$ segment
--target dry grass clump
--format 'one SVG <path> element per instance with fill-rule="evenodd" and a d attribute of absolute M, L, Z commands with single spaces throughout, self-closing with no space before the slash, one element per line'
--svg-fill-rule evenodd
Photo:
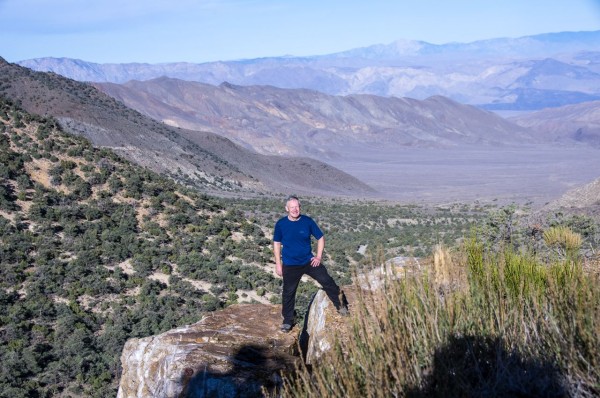
<path fill-rule="evenodd" d="M 466 278 L 465 268 L 463 264 L 463 257 L 462 253 L 456 252 L 451 252 L 446 246 L 439 244 L 434 247 L 432 258 L 433 260 L 433 265 L 430 278 L 439 291 L 443 292 L 456 290 L 463 286 Z"/>
<path fill-rule="evenodd" d="M 527 396 L 560 397 L 590 397 L 600 395 L 600 289 L 598 273 L 586 274 L 577 262 L 540 263 L 533 257 L 508 250 L 498 253 L 489 253 L 476 239 L 470 239 L 460 252 L 451 255 L 441 247 L 435 250 L 432 271 L 420 273 L 407 273 L 403 278 L 390 278 L 375 292 L 362 291 L 353 307 L 351 334 L 338 339 L 333 350 L 324 356 L 322 362 L 310 368 L 304 368 L 286 382 L 284 395 L 298 397 L 504 397 Z"/>
<path fill-rule="evenodd" d="M 560 254 L 564 256 L 571 256 L 581 248 L 582 242 L 582 236 L 565 226 L 554 226 L 544 231 L 543 237 L 546 245 L 555 249 Z"/>
<path fill-rule="evenodd" d="M 435 283 L 440 286 L 445 286 L 450 284 L 450 269 L 454 267 L 452 267 L 453 262 L 449 252 L 441 245 L 436 245 L 433 252 L 433 261 L 434 267 L 433 271 Z"/>

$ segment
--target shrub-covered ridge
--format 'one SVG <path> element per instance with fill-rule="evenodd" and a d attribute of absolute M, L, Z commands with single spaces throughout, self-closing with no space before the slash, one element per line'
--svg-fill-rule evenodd
<path fill-rule="evenodd" d="M 4 99 L 0 107 L 0 397 L 27 397 L 64 395 L 115 396 L 118 379 L 120 353 L 126 338 L 156 334 L 200 319 L 203 314 L 241 300 L 267 300 L 278 290 L 279 281 L 263 267 L 270 258 L 269 242 L 260 226 L 237 211 L 226 208 L 224 202 L 192 191 L 156 174 L 130 164 L 108 150 L 94 148 L 84 139 L 64 134 L 54 120 L 29 115 Z"/>

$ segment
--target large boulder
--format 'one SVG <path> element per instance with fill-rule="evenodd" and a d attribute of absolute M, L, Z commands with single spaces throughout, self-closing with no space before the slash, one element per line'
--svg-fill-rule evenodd
<path fill-rule="evenodd" d="M 195 324 L 175 329 L 157 336 L 127 340 L 121 357 L 122 374 L 117 398 L 162 397 L 187 397 L 191 398 L 212 396 L 225 397 L 261 397 L 263 389 L 272 392 L 281 385 L 281 372 L 292 371 L 299 359 L 295 333 L 286 334 L 279 331 L 281 320 L 281 306 L 259 304 L 239 304 L 213 313 Z"/>
<path fill-rule="evenodd" d="M 314 365 L 321 356 L 333 347 L 335 335 L 344 336 L 347 324 L 346 319 L 339 315 L 324 290 L 320 289 L 315 295 L 311 301 L 305 320 L 304 327 L 300 336 L 300 343 L 304 358 L 304 362 L 308 365 Z M 355 295 L 355 289 L 347 286 L 342 294 L 342 300 L 348 304 L 348 301 L 353 302 Z M 353 306 L 349 305 L 350 311 Z"/>
<path fill-rule="evenodd" d="M 153 398 L 246 397 L 271 396 L 281 386 L 283 374 L 292 371 L 302 358 L 308 366 L 315 364 L 335 343 L 334 336 L 350 336 L 350 318 L 341 317 L 323 290 L 318 290 L 310 305 L 302 329 L 295 328 L 289 333 L 280 333 L 281 315 L 281 306 L 262 304 L 238 304 L 210 314 L 197 323 L 172 330 L 157 336 L 127 340 L 121 358 L 122 374 L 117 398 Z M 344 287 L 341 299 L 347 303 L 352 317 L 353 308 L 363 291 L 380 289 L 386 278 L 397 278 L 421 266 L 415 258 L 399 257 L 370 272 L 361 274 L 352 286 Z"/>
<path fill-rule="evenodd" d="M 323 354 L 333 348 L 335 335 L 342 339 L 352 334 L 348 327 L 352 325 L 347 319 L 340 316 L 324 291 L 320 289 L 311 300 L 300 339 L 300 344 L 304 358 L 304 362 L 308 365 L 315 365 Z M 422 268 L 419 259 L 415 257 L 395 257 L 378 267 L 367 272 L 363 272 L 356 276 L 353 286 L 344 286 L 340 299 L 345 302 L 350 310 L 351 316 L 354 305 L 360 298 L 361 294 L 381 289 L 387 281 L 401 278 L 417 269 Z"/>

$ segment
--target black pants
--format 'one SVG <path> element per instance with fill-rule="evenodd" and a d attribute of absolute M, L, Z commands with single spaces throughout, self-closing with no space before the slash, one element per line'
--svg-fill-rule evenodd
<path fill-rule="evenodd" d="M 283 272 L 282 310 L 283 323 L 292 325 L 294 321 L 295 298 L 297 289 L 301 278 L 304 274 L 308 275 L 317 281 L 322 287 L 336 308 L 339 309 L 341 305 L 339 297 L 340 289 L 333 279 L 328 273 L 324 265 L 313 267 L 309 263 L 305 265 L 283 265 Z"/>

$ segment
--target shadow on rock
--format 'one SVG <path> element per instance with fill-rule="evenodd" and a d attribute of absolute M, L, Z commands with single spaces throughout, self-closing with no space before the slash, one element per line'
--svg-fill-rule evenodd
<path fill-rule="evenodd" d="M 287 373 L 293 371 L 294 365 L 287 356 L 276 355 L 273 350 L 268 347 L 250 344 L 240 347 L 232 357 L 225 359 L 233 365 L 230 371 L 223 373 L 211 371 L 210 365 L 194 374 L 192 369 L 186 369 L 186 375 L 191 378 L 186 388 L 179 397 L 194 398 L 218 397 L 223 398 L 244 398 L 268 396 L 272 396 L 278 392 L 282 386 L 281 372 Z"/>

